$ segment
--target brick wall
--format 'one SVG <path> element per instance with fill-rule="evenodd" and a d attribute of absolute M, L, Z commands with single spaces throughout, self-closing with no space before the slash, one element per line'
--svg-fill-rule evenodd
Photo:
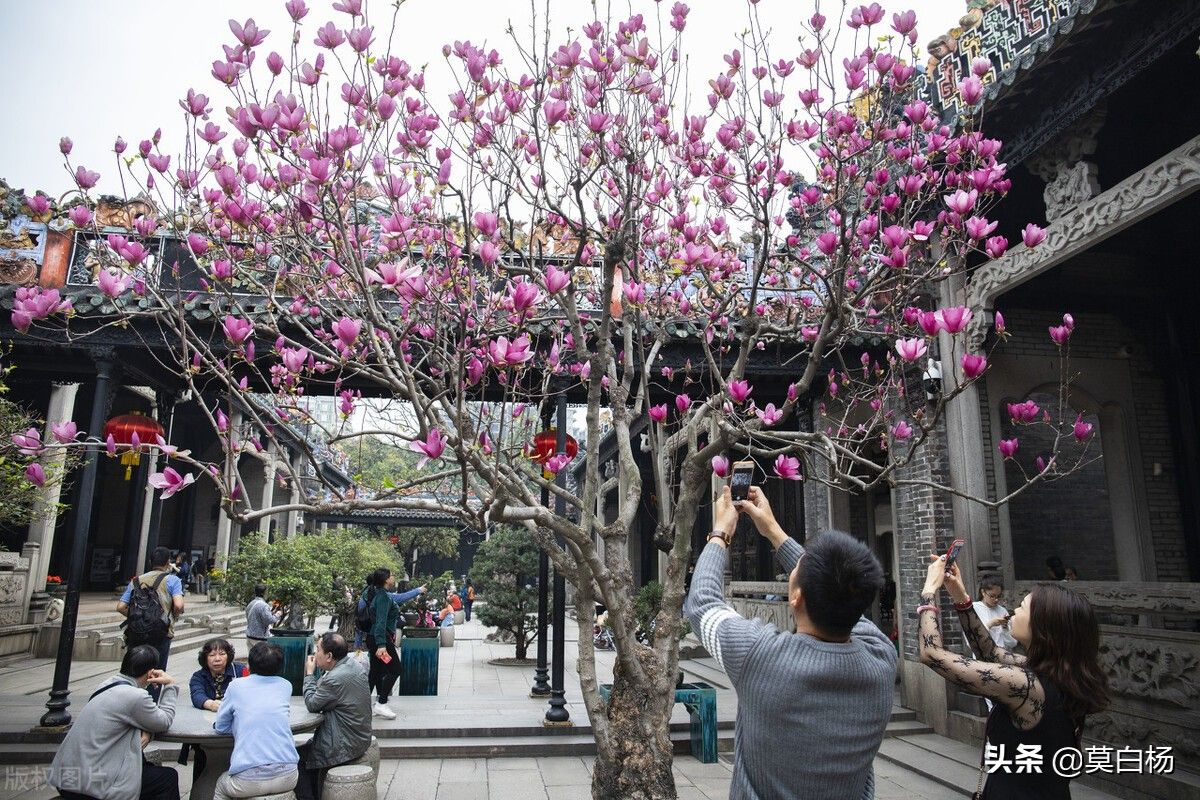
<path fill-rule="evenodd" d="M 1122 347 L 1131 346 L 1127 360 L 1134 407 L 1122 410 L 1140 450 L 1141 463 L 1132 466 L 1141 472 L 1159 581 L 1188 580 L 1188 570 L 1184 530 L 1178 494 L 1178 478 L 1164 384 L 1158 368 L 1149 355 L 1163 342 L 1158 320 L 1148 318 L 1135 330 L 1112 314 L 1081 312 L 1074 314 L 1077 326 L 1071 341 L 1071 355 L 1077 358 L 1116 359 Z M 1044 359 L 1057 359 L 1057 350 L 1046 333 L 1049 325 L 1060 324 L 1061 314 L 1006 307 L 1002 298 L 998 305 L 1004 313 L 1012 337 L 997 350 L 1007 356 Z M 1087 488 L 1094 480 L 1073 481 L 1073 477 L 1054 485 L 1055 497 L 1066 506 L 1084 507 L 1089 503 L 1107 504 L 1107 495 L 1101 498 Z M 995 434 L 989 429 L 987 403 L 999 404 L 1015 398 L 989 397 L 985 390 L 981 395 L 989 486 L 994 487 Z M 1063 547 L 1082 550 L 1095 546 L 1094 533 L 1072 534 L 1072 538 Z M 993 539 L 998 543 L 998 525 L 993 514 Z M 1033 578 L 1045 574 L 1044 567 Z M 1099 579 L 1091 573 L 1084 578 Z M 1103 474 L 1103 463 L 1097 467 Z"/>
<path fill-rule="evenodd" d="M 954 537 L 952 507 L 949 495 L 924 486 L 901 485 L 894 492 L 897 545 L 899 549 L 898 603 L 897 610 L 905 619 L 901 648 L 903 657 L 913 661 L 917 660 L 917 620 L 916 609 L 927 572 L 928 556 L 931 552 L 945 551 Z M 919 479 L 935 481 L 947 485 L 949 481 L 949 466 L 944 416 L 910 464 L 899 472 L 898 479 Z M 942 592 L 943 614 L 943 641 L 948 648 L 962 652 L 963 638 L 957 624 L 947 624 L 956 618 L 950 611 L 947 597 Z M 911 396 L 924 398 L 920 388 L 914 385 Z"/>

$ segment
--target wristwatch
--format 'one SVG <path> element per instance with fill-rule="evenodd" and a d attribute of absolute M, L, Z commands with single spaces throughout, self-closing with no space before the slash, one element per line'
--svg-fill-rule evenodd
<path fill-rule="evenodd" d="M 709 535 L 706 541 L 710 541 L 714 539 L 720 539 L 727 547 L 731 544 L 733 536 L 733 532 L 726 532 L 715 528 Z"/>

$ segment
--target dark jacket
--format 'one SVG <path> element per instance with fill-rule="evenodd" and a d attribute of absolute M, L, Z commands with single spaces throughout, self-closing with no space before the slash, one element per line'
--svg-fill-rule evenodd
<path fill-rule="evenodd" d="M 319 679 L 314 675 L 306 675 L 303 686 L 306 709 L 312 713 L 323 713 L 323 721 L 315 733 L 310 746 L 310 755 L 304 766 L 311 768 L 324 768 L 346 763 L 362 756 L 369 747 L 372 734 L 371 692 L 366 674 L 355 660 L 346 656 Z"/>
<path fill-rule="evenodd" d="M 202 709 L 204 701 L 216 699 L 216 685 L 209 669 L 201 668 L 192 674 L 190 681 L 190 690 L 192 703 L 195 708 Z M 244 664 L 237 662 L 227 665 L 225 670 L 226 684 L 227 691 L 229 682 L 236 678 L 243 676 L 247 668 Z"/>
<path fill-rule="evenodd" d="M 399 609 L 388 592 L 383 590 L 373 589 L 374 595 L 372 601 L 374 612 L 374 620 L 369 635 L 373 637 L 377 647 L 383 647 L 395 634 L 399 618 Z"/>

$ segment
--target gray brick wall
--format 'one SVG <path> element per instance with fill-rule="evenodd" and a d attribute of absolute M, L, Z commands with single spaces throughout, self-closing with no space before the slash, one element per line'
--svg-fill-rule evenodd
<path fill-rule="evenodd" d="M 1112 314 L 1080 312 L 1075 314 L 1077 328 L 1071 340 L 1071 356 L 1079 358 L 1113 359 L 1122 347 L 1133 345 L 1128 361 L 1134 407 L 1123 411 L 1140 448 L 1142 476 L 1159 581 L 1188 581 L 1188 568 L 1176 470 L 1176 463 L 1164 384 L 1160 372 L 1149 354 L 1161 345 L 1161 334 L 1154 319 L 1135 330 Z M 997 350 L 1010 357 L 1057 358 L 1057 350 L 1047 335 L 1048 326 L 1061 323 L 1061 314 L 1004 306 L 1002 298 L 998 305 L 1003 311 L 1012 337 Z M 1082 481 L 1066 480 L 1053 485 L 1056 502 L 1076 509 L 1107 504 L 1107 493 L 1101 497 L 1086 487 L 1098 485 L 1093 477 L 1084 476 Z M 989 403 L 999 404 L 1010 398 L 988 397 L 986 390 L 980 392 L 988 485 L 994 487 L 997 436 L 990 430 Z M 1096 545 L 1095 533 L 1070 533 L 1060 549 L 1084 552 Z M 999 528 L 996 514 L 991 514 L 993 540 L 999 547 Z M 1100 579 L 1099 574 L 1107 574 L 1103 567 L 1094 574 L 1090 570 L 1082 574 L 1085 579 Z M 1033 577 L 1042 577 L 1044 566 Z M 1028 455 L 1023 438 L 1021 449 Z M 1103 475 L 1103 463 L 1096 467 Z"/>

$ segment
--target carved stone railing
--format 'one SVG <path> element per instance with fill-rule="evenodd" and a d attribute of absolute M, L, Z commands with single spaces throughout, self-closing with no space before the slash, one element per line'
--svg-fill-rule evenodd
<path fill-rule="evenodd" d="M 1103 620 L 1126 616 L 1131 624 L 1101 624 L 1100 660 L 1109 680 L 1111 706 L 1104 712 L 1088 718 L 1087 737 L 1106 743 L 1143 749 L 1150 746 L 1172 747 L 1176 767 L 1200 773 L 1200 657 L 1200 632 L 1193 631 L 1200 616 L 1200 583 L 1071 582 L 1070 587 L 1087 597 Z M 1017 582 L 1015 598 L 1020 598 L 1035 584 L 1031 582 Z"/>
<path fill-rule="evenodd" d="M 747 618 L 760 618 L 773 624 L 781 630 L 794 631 L 794 619 L 787 604 L 788 586 L 787 582 L 731 582 L 730 587 L 731 604 L 738 613 Z M 780 599 L 766 599 L 771 597 Z"/>

